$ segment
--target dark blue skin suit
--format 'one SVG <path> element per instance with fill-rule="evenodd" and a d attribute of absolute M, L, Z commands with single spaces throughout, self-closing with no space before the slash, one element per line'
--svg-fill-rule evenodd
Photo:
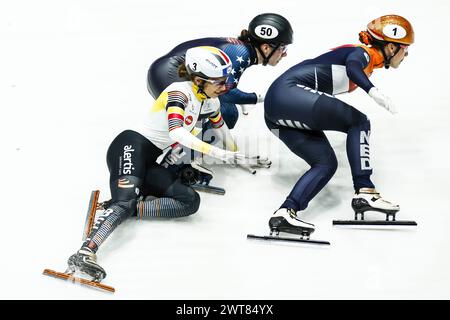
<path fill-rule="evenodd" d="M 350 45 L 337 48 L 314 59 L 304 61 L 292 67 L 272 83 L 265 97 L 265 120 L 269 129 L 276 129 L 275 133 L 293 153 L 305 160 L 311 167 L 298 181 L 281 207 L 293 209 L 297 211 L 303 210 L 307 207 L 310 200 L 314 198 L 333 176 L 337 168 L 337 160 L 334 152 L 323 130 L 339 131 L 347 134 L 346 147 L 355 189 L 375 187 L 370 178 L 372 172 L 369 151 L 370 122 L 365 115 L 353 107 L 334 97 L 334 95 L 351 91 L 358 86 L 367 92 L 374 86 L 368 78 L 374 68 L 382 67 L 382 61 L 375 51 L 363 46 Z"/>

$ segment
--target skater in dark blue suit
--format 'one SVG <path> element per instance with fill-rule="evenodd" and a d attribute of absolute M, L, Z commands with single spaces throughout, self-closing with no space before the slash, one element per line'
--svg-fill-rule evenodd
<path fill-rule="evenodd" d="M 307 235 L 314 231 L 314 225 L 301 220 L 297 215 L 298 211 L 305 210 L 310 202 L 330 180 L 337 168 L 337 158 L 323 130 L 329 130 L 347 133 L 346 150 L 352 173 L 355 194 L 352 203 L 353 208 L 363 205 L 376 211 L 387 212 L 399 211 L 400 207 L 381 198 L 370 178 L 372 173 L 369 144 L 370 130 L 370 122 L 366 115 L 344 102 L 336 98 L 335 95 L 352 91 L 358 87 L 362 89 L 379 104 L 392 113 L 397 113 L 390 99 L 383 94 L 370 82 L 369 77 L 374 70 L 383 66 L 397 68 L 407 55 L 408 48 L 414 41 L 414 34 L 411 24 L 404 18 L 394 15 L 389 15 L 377 19 L 368 24 L 367 31 L 360 32 L 360 39 L 365 45 L 348 45 L 337 48 L 314 59 L 304 61 L 288 70 L 273 82 L 266 95 L 265 104 L 265 120 L 269 129 L 276 129 L 279 138 L 295 154 L 306 161 L 311 167 L 298 181 L 282 205 L 269 220 L 269 226 L 272 231 L 281 231 Z"/>

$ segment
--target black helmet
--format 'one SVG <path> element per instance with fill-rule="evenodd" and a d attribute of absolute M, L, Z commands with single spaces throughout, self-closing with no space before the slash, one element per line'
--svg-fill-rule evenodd
<path fill-rule="evenodd" d="M 284 44 L 287 45 L 293 43 L 293 31 L 291 26 L 288 20 L 282 16 L 278 14 L 272 13 L 265 13 L 257 16 L 253 18 L 249 24 L 248 28 L 249 36 L 252 42 L 259 44 L 260 43 L 265 43 L 275 45 L 280 45 Z"/>

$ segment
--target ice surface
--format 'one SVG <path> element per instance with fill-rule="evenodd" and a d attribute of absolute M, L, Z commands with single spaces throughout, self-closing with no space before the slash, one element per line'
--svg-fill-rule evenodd
<path fill-rule="evenodd" d="M 373 4 L 357 1 L 258 1 L 258 10 L 252 1 L 227 1 L 227 5 L 216 2 L 202 4 L 183 1 L 42 1 L 2 1 L 0 5 L 0 84 L 2 196 L 2 251 L 0 299 L 355 299 L 450 299 L 450 250 L 448 197 L 449 165 L 448 157 L 449 117 L 448 63 L 444 60 L 450 48 L 442 34 L 448 33 L 447 21 L 450 11 L 449 1 L 406 2 L 381 0 Z M 351 229 L 332 227 L 331 220 L 352 218 L 350 203 L 352 192 L 350 172 L 345 153 L 345 134 L 328 133 L 338 157 L 338 172 L 305 212 L 305 220 L 315 223 L 317 229 L 312 237 L 332 242 L 329 248 L 287 244 L 271 244 L 246 240 L 246 233 L 264 234 L 271 214 L 282 202 L 307 165 L 276 140 L 264 126 L 262 105 L 255 106 L 247 117 L 242 115 L 233 133 L 237 136 L 250 133 L 270 142 L 269 155 L 275 165 L 269 170 L 260 170 L 254 177 L 243 170 L 214 167 L 216 174 L 212 184 L 226 188 L 226 196 L 203 194 L 200 212 L 188 218 L 162 221 L 127 221 L 117 229 L 100 250 L 99 261 L 108 273 L 105 283 L 114 286 L 118 292 L 111 296 L 41 276 L 44 267 L 63 271 L 68 258 L 79 246 L 91 189 L 101 189 L 101 200 L 109 199 L 108 174 L 105 160 L 107 147 L 116 134 L 132 125 L 146 114 L 153 101 L 146 89 L 147 70 L 152 61 L 185 40 L 209 36 L 236 36 L 257 13 L 272 11 L 288 17 L 295 31 L 295 43 L 289 47 L 288 55 L 276 68 L 256 66 L 246 70 L 240 85 L 241 90 L 264 92 L 275 77 L 294 64 L 342 44 L 357 43 L 358 34 L 370 20 L 382 14 L 397 13 L 409 18 L 416 31 L 416 41 L 399 70 L 377 70 L 371 80 L 396 102 L 400 113 L 394 117 L 378 106 L 361 90 L 341 98 L 367 114 L 372 122 L 371 152 L 375 183 L 385 198 L 398 202 L 402 209 L 398 219 L 417 220 L 419 227 L 400 230 Z"/>

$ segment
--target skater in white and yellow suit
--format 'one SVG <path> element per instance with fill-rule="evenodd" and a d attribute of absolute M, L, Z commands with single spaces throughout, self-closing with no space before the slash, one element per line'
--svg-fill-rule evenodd
<path fill-rule="evenodd" d="M 217 97 L 226 91 L 225 85 L 231 69 L 230 58 L 222 51 L 213 47 L 195 47 L 187 51 L 185 64 L 180 67 L 180 74 L 186 81 L 173 83 L 164 90 L 153 105 L 143 125 L 135 130 L 125 130 L 112 141 L 107 153 L 107 161 L 110 174 L 110 186 L 112 199 L 104 213 L 97 219 L 91 233 L 78 251 L 68 259 L 69 270 L 79 270 L 101 281 L 106 275 L 105 270 L 97 264 L 95 254 L 99 247 L 120 223 L 132 215 L 143 217 L 167 217 L 172 218 L 190 215 L 198 210 L 200 202 L 199 194 L 188 186 L 181 183 L 173 173 L 156 162 L 164 149 L 177 143 L 226 162 L 232 162 L 245 158 L 237 152 L 228 129 L 221 116 L 220 103 Z M 191 133 L 199 117 L 208 117 L 221 138 L 226 142 L 230 150 L 222 149 L 204 142 Z M 140 196 L 146 197 L 144 201 L 137 201 Z"/>

